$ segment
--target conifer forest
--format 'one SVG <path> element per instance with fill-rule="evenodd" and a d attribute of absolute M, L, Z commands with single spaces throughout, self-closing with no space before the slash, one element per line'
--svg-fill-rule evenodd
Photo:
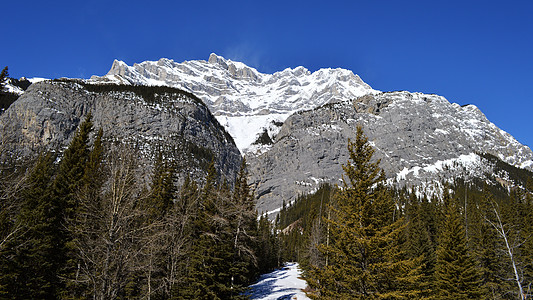
<path fill-rule="evenodd" d="M 2 162 L 0 173 L 0 299 L 248 299 L 246 288 L 262 274 L 271 271 L 289 261 L 299 262 L 308 285 L 306 292 L 311 299 L 531 299 L 533 294 L 533 175 L 519 168 L 510 170 L 526 188 L 512 188 L 490 185 L 483 181 L 457 179 L 452 182 L 442 183 L 442 193 L 430 195 L 407 188 L 395 189 L 387 185 L 379 160 L 373 159 L 374 150 L 359 126 L 355 140 L 347 142 L 350 158 L 343 166 L 343 180 L 338 186 L 324 185 L 315 193 L 301 196 L 293 203 L 284 204 L 279 214 L 272 220 L 256 211 L 254 193 L 248 183 L 245 159 L 233 183 L 218 176 L 214 164 L 210 165 L 206 178 L 200 181 L 187 178 L 177 186 L 175 178 L 176 168 L 159 153 L 149 179 L 138 177 L 135 150 L 119 143 L 103 143 L 104 131 L 93 128 L 90 115 L 81 123 L 67 149 L 61 154 L 54 152 L 41 153 L 35 160 Z"/>

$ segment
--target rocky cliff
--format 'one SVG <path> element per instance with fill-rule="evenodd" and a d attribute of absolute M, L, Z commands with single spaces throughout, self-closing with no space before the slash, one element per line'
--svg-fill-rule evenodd
<path fill-rule="evenodd" d="M 140 151 L 139 164 L 145 164 L 148 171 L 156 152 L 162 151 L 165 158 L 175 162 L 181 174 L 191 174 L 195 177 L 202 177 L 208 164 L 214 160 L 221 175 L 232 181 L 240 165 L 241 158 L 240 153 L 231 137 L 217 121 L 203 102 L 192 94 L 177 89 L 166 87 L 149 87 L 110 85 L 94 85 L 79 81 L 45 81 L 34 84 L 0 116 L 0 128 L 2 154 L 14 157 L 30 155 L 41 149 L 60 150 L 68 144 L 79 124 L 89 112 L 92 113 L 94 128 L 103 128 L 105 141 L 128 144 Z"/>
<path fill-rule="evenodd" d="M 257 155 L 249 155 L 248 161 L 251 167 L 252 181 L 255 185 L 258 198 L 258 211 L 275 211 L 281 207 L 282 200 L 289 202 L 299 194 L 305 194 L 317 189 L 321 182 L 339 183 L 342 176 L 342 165 L 348 161 L 347 144 L 348 139 L 354 140 L 356 125 L 360 124 L 376 150 L 375 157 L 381 160 L 381 166 L 385 171 L 390 185 L 415 187 L 422 192 L 430 193 L 438 188 L 441 180 L 452 180 L 456 177 L 480 178 L 493 173 L 493 164 L 478 154 L 489 153 L 511 165 L 533 170 L 533 153 L 530 148 L 519 143 L 514 138 L 491 123 L 477 107 L 470 105 L 462 107 L 436 95 L 402 92 L 368 95 L 348 101 L 327 104 L 312 110 L 295 113 L 286 120 L 267 151 Z"/>

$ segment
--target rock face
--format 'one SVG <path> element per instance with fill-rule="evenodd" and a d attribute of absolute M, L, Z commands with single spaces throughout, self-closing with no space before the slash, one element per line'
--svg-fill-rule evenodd
<path fill-rule="evenodd" d="M 208 164 L 214 160 L 221 175 L 232 181 L 239 167 L 242 158 L 231 137 L 217 121 L 203 102 L 190 93 L 167 87 L 139 87 L 110 85 L 98 86 L 72 81 L 65 82 L 43 81 L 30 86 L 28 90 L 0 116 L 0 134 L 2 138 L 3 155 L 18 156 L 30 155 L 38 149 L 59 150 L 67 145 L 79 124 L 90 111 L 93 116 L 94 128 L 103 128 L 105 141 L 130 144 L 138 149 L 141 154 L 139 163 L 150 166 L 157 151 L 162 151 L 166 158 L 175 161 L 181 174 L 191 174 L 195 177 L 202 177 Z"/>
<path fill-rule="evenodd" d="M 342 176 L 342 165 L 348 161 L 347 144 L 348 139 L 354 140 L 357 124 L 362 125 L 365 133 L 376 150 L 375 157 L 381 160 L 381 166 L 385 171 L 390 184 L 414 186 L 431 189 L 428 183 L 449 180 L 455 176 L 480 177 L 493 169 L 489 162 L 475 153 L 489 153 L 512 165 L 533 170 L 533 152 L 487 120 L 478 108 L 472 105 L 462 107 L 448 102 L 445 98 L 438 96 L 404 92 L 395 92 L 364 96 L 354 100 L 328 104 L 315 109 L 294 114 L 285 121 L 269 150 L 259 155 L 251 155 L 247 158 L 258 198 L 258 211 L 276 211 L 284 200 L 288 202 L 300 194 L 308 193 L 316 189 L 321 182 L 339 183 Z"/>
<path fill-rule="evenodd" d="M 294 112 L 313 108 L 334 101 L 349 99 L 376 92 L 351 71 L 343 69 L 321 69 L 312 73 L 303 67 L 291 68 L 272 74 L 264 74 L 242 63 L 229 60 L 212 53 L 207 61 L 196 60 L 179 63 L 163 58 L 157 61 L 147 61 L 129 66 L 120 61 L 115 61 L 107 75 L 101 77 L 93 76 L 90 81 L 150 85 L 166 85 L 179 88 L 195 94 L 207 104 L 215 116 L 234 138 L 239 149 L 244 153 L 257 150 L 252 144 L 271 124 L 282 122 Z"/>
<path fill-rule="evenodd" d="M 291 68 L 272 74 L 264 74 L 243 64 L 212 54 L 207 61 L 201 60 L 178 63 L 168 59 L 144 62 L 130 66 L 116 60 L 106 76 L 92 78 L 83 84 L 48 82 L 34 85 L 0 117 L 0 130 L 4 133 L 17 132 L 11 143 L 14 151 L 28 151 L 37 144 L 52 148 L 64 146 L 85 114 L 91 110 L 95 116 L 95 126 L 102 127 L 111 137 L 139 145 L 151 154 L 154 147 L 163 148 L 171 158 L 187 157 L 194 153 L 190 161 L 177 159 L 188 172 L 200 169 L 213 155 L 224 176 L 229 176 L 237 169 L 240 154 L 220 125 L 226 128 L 249 163 L 250 179 L 258 199 L 257 207 L 260 212 L 275 211 L 280 208 L 283 200 L 290 202 L 300 194 L 312 192 L 321 182 L 339 183 L 342 177 L 342 165 L 347 162 L 347 140 L 355 138 L 356 124 L 361 124 L 371 143 L 391 185 L 410 186 L 422 192 L 438 192 L 440 180 L 452 180 L 458 176 L 482 178 L 487 174 L 496 173 L 493 162 L 482 154 L 488 153 L 513 166 L 533 170 L 533 152 L 494 125 L 473 104 L 462 107 L 436 95 L 402 92 L 382 93 L 371 88 L 351 71 L 342 69 L 322 69 L 312 73 L 303 67 Z M 177 87 L 196 95 L 206 103 L 207 107 L 191 94 L 160 91 L 157 97 L 142 97 L 134 92 L 135 85 L 153 85 Z M 93 91 L 87 83 L 111 83 L 127 84 L 131 88 L 118 91 Z M 504 174 L 497 174 L 504 183 L 509 181 Z M 221 125 L 209 113 L 207 106 L 213 113 Z"/>

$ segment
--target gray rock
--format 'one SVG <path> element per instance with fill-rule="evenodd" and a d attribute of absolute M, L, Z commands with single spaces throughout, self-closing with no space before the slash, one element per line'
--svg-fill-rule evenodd
<path fill-rule="evenodd" d="M 348 162 L 347 141 L 355 138 L 356 124 L 361 124 L 370 142 L 376 150 L 375 159 L 381 159 L 380 166 L 384 169 L 390 184 L 424 187 L 428 181 L 452 180 L 456 176 L 481 176 L 491 168 L 474 153 L 491 153 L 509 164 L 533 170 L 533 152 L 526 146 L 520 144 L 513 137 L 496 127 L 473 105 L 461 107 L 439 96 L 404 92 L 395 92 L 363 96 L 355 100 L 331 103 L 315 109 L 294 114 L 285 121 L 280 131 L 274 138 L 274 143 L 269 150 L 257 155 L 248 154 L 247 159 L 250 165 L 251 181 L 256 189 L 258 212 L 274 211 L 280 207 L 283 200 L 289 202 L 301 194 L 313 192 L 321 182 L 340 183 L 343 173 L 341 165 Z"/>
<path fill-rule="evenodd" d="M 126 143 L 136 147 L 141 152 L 139 164 L 145 165 L 148 173 L 157 151 L 163 151 L 165 158 L 175 162 L 182 176 L 191 175 L 196 178 L 204 177 L 206 167 L 213 158 L 222 176 L 232 182 L 240 166 L 241 156 L 233 140 L 201 101 L 190 94 L 167 88 L 159 93 L 157 88 L 147 88 L 156 91 L 153 99 L 146 99 L 131 90 L 91 91 L 91 86 L 70 82 L 58 82 L 46 81 L 34 84 L 0 117 L 0 134 L 2 138 L 2 155 L 17 156 L 34 155 L 39 149 L 54 150 L 63 150 L 72 138 L 80 122 L 91 112 L 93 116 L 94 128 L 103 128 L 105 141 Z"/>

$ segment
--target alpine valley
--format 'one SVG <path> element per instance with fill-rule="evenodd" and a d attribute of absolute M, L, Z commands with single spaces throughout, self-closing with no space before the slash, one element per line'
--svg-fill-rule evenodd
<path fill-rule="evenodd" d="M 533 151 L 489 121 L 476 106 L 451 103 L 442 96 L 402 91 L 384 92 L 373 89 L 349 69 L 322 69 L 312 72 L 301 66 L 266 75 L 244 64 L 211 54 L 207 60 L 176 62 L 166 59 L 130 65 L 115 60 L 107 74 L 86 79 L 9 79 L 6 66 L 0 73 L 0 299 L 307 299 L 532 299 L 533 277 Z"/>
<path fill-rule="evenodd" d="M 264 74 L 240 62 L 235 62 L 212 53 L 207 60 L 195 60 L 179 63 L 163 58 L 157 61 L 147 61 L 131 66 L 115 59 L 108 74 L 87 79 L 66 79 L 33 83 L 13 104 L 0 115 L 0 129 L 4 145 L 11 155 L 28 155 L 38 148 L 59 149 L 67 145 L 80 121 L 91 111 L 95 126 L 104 129 L 106 140 L 134 142 L 146 154 L 140 158 L 148 167 L 154 162 L 156 150 L 164 150 L 167 158 L 180 161 L 180 174 L 194 174 L 196 178 L 204 177 L 209 160 L 214 160 L 221 175 L 232 183 L 243 155 L 249 164 L 249 182 L 255 191 L 257 211 L 277 214 L 284 201 L 291 202 L 301 195 L 316 191 L 322 183 L 341 183 L 343 170 L 341 166 L 348 161 L 347 140 L 355 138 L 357 125 L 361 125 L 376 151 L 375 157 L 380 160 L 389 185 L 409 188 L 421 194 L 441 193 L 443 183 L 459 177 L 469 180 L 477 179 L 507 187 L 524 184 L 510 174 L 509 167 L 533 171 L 533 152 L 487 119 L 476 106 L 455 104 L 440 96 L 402 91 L 384 92 L 373 89 L 349 69 L 321 69 L 312 73 L 304 67 L 290 68 L 271 74 Z"/>

